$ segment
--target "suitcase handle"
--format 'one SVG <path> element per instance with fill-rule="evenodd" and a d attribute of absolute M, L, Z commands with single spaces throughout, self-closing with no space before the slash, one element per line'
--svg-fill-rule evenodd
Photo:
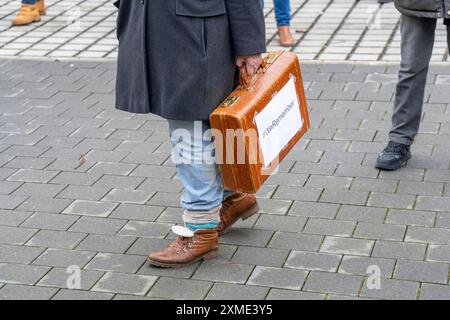
<path fill-rule="evenodd" d="M 267 63 L 263 59 L 262 63 L 253 76 L 249 76 L 246 69 L 245 65 L 239 68 L 240 76 L 239 78 L 240 82 L 240 88 L 243 89 L 250 89 L 253 85 L 257 81 L 260 74 L 264 74 L 266 72 L 267 68 Z"/>
<path fill-rule="evenodd" d="M 261 75 L 265 73 L 268 68 L 284 51 L 285 50 L 273 52 L 267 54 L 263 59 L 261 65 L 253 76 L 248 76 L 245 66 L 239 67 L 240 74 L 239 78 L 240 82 L 239 88 L 248 90 L 257 82 Z"/>

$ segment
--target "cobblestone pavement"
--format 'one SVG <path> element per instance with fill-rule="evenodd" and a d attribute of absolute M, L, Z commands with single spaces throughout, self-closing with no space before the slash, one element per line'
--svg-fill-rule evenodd
<path fill-rule="evenodd" d="M 296 45 L 292 50 L 298 53 L 303 60 L 370 61 L 399 61 L 399 14 L 392 3 L 384 5 L 378 5 L 375 0 L 297 0 L 291 0 L 293 15 L 292 28 L 304 32 L 295 34 Z M 10 27 L 10 22 L 18 8 L 18 0 L 2 0 L 0 4 L 0 56 L 67 58 L 101 58 L 114 59 L 117 54 L 117 43 L 115 35 L 116 10 L 111 0 L 46 0 L 49 6 L 48 15 L 39 23 L 24 27 Z M 267 36 L 270 50 L 279 50 L 272 1 L 266 0 Z M 444 25 L 439 25 L 436 44 L 432 61 L 448 61 L 448 54 Z"/>
<path fill-rule="evenodd" d="M 146 255 L 154 249 L 163 247 L 173 238 L 168 229 L 180 220 L 179 195 L 182 189 L 170 160 L 167 124 L 155 116 L 129 114 L 113 110 L 115 62 L 0 60 L 0 299 L 126 299 L 130 298 L 253 299 L 342 299 L 365 298 L 388 299 L 450 299 L 449 273 L 450 255 L 450 153 L 449 66 L 435 65 L 431 68 L 422 128 L 413 149 L 414 157 L 407 167 L 395 172 L 380 172 L 372 168 L 376 155 L 385 145 L 397 68 L 391 65 L 303 63 L 313 128 L 282 164 L 280 173 L 272 177 L 258 194 L 262 213 L 239 225 L 222 239 L 219 259 L 174 270 L 151 268 L 146 264 Z M 68 266 L 81 267 L 81 290 L 67 290 Z M 371 265 L 381 269 L 381 289 L 369 289 L 367 269 Z M 85 155 L 86 162 L 80 166 L 80 155 Z"/>

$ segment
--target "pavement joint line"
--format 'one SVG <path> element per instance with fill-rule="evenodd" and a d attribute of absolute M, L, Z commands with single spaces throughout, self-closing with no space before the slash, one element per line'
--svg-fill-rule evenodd
<path fill-rule="evenodd" d="M 319 58 L 323 52 L 327 49 L 329 45 L 334 39 L 336 35 L 341 29 L 344 26 L 347 19 L 351 14 L 358 4 L 360 2 L 355 2 L 349 9 L 342 20 L 341 21 L 331 35 L 327 41 L 322 47 L 321 49 L 316 55 L 314 59 L 315 60 L 319 59 Z"/>
<path fill-rule="evenodd" d="M 366 25 L 358 40 L 357 40 L 350 53 L 347 55 L 346 60 L 349 60 L 356 51 L 358 47 L 358 46 L 362 41 L 367 33 L 370 29 L 371 28 L 367 25 Z M 370 20 L 371 21 L 377 16 L 383 6 L 384 5 L 380 4 L 378 5 L 378 9 L 374 11 Z"/>

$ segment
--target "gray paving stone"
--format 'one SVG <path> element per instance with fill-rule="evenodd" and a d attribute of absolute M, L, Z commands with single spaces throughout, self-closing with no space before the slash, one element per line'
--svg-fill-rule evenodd
<path fill-rule="evenodd" d="M 299 217 L 272 215 L 266 215 L 262 214 L 258 219 L 256 225 L 255 223 L 255 228 L 260 229 L 276 231 L 294 232 L 298 232 L 302 230 L 305 224 L 307 219 L 303 217 Z"/>
<path fill-rule="evenodd" d="M 372 240 L 346 238 L 344 238 L 327 236 L 321 245 L 320 252 L 339 254 L 366 256 L 370 255 L 375 242 Z"/>
<path fill-rule="evenodd" d="M 154 194 L 146 191 L 131 190 L 127 190 L 113 189 L 103 198 L 104 201 L 108 201 L 124 203 L 128 203 L 145 204 Z"/>
<path fill-rule="evenodd" d="M 273 236 L 268 246 L 269 247 L 274 248 L 287 249 L 301 251 L 317 251 L 321 245 L 324 237 L 319 235 L 310 235 L 295 233 L 280 232 L 276 232 Z"/>
<path fill-rule="evenodd" d="M 109 217 L 113 218 L 128 219 L 132 220 L 151 221 L 155 221 L 160 215 L 163 212 L 164 208 L 157 206 L 142 205 L 136 204 L 125 203 L 121 203 L 112 213 Z M 181 215 L 180 209 L 176 212 Z M 164 220 L 159 222 L 165 222 Z"/>
<path fill-rule="evenodd" d="M 250 247 L 240 246 L 235 253 L 230 262 L 236 263 L 263 266 L 276 267 L 281 267 L 284 263 L 289 253 L 288 250 L 261 248 Z"/>
<path fill-rule="evenodd" d="M 96 201 L 100 200 L 103 196 L 107 194 L 109 190 L 108 188 L 99 188 L 87 186 L 70 185 L 60 193 L 59 193 L 57 197 L 60 198 L 79 200 L 87 200 Z"/>
<path fill-rule="evenodd" d="M 0 210 L 0 225 L 3 226 L 7 226 L 14 227 L 18 226 L 28 218 L 32 215 L 32 212 L 23 212 L 15 210 Z"/>
<path fill-rule="evenodd" d="M 408 227 L 407 233 L 404 241 L 413 242 L 427 243 L 436 244 L 448 244 L 450 241 L 450 230 L 442 228 L 434 228 L 412 227 Z"/>
<path fill-rule="evenodd" d="M 51 287 L 55 287 L 59 288 L 68 289 L 68 284 L 73 285 L 70 281 L 70 276 L 74 274 L 72 270 L 67 268 L 52 268 L 38 283 L 39 286 Z M 104 274 L 104 272 L 88 270 L 80 270 L 80 290 L 87 290 L 91 289 L 94 285 Z"/>
<path fill-rule="evenodd" d="M 304 291 L 309 291 L 321 293 L 331 293 L 348 295 L 353 296 L 357 296 L 364 278 L 357 276 L 347 275 L 341 274 L 312 271 L 309 275 L 305 285 L 303 288 Z"/>
<path fill-rule="evenodd" d="M 32 211 L 52 213 L 60 213 L 70 204 L 71 200 L 63 199 L 56 199 L 48 197 L 31 197 L 24 201 L 18 208 L 19 210 L 28 211 Z"/>
<path fill-rule="evenodd" d="M 125 253 L 130 246 L 136 241 L 136 237 L 124 236 L 104 235 L 90 234 L 77 246 L 76 250 L 83 250 L 99 252 L 106 253 Z"/>
<path fill-rule="evenodd" d="M 206 299 L 209 300 L 261 300 L 265 298 L 269 289 L 264 287 L 253 286 L 249 286 L 237 284 L 223 283 L 215 283 L 211 290 L 210 290 Z"/>
<path fill-rule="evenodd" d="M 51 298 L 56 293 L 58 289 L 54 288 L 35 287 L 31 286 L 7 284 L 0 289 L 0 299 L 5 300 L 47 300 Z"/>
<path fill-rule="evenodd" d="M 11 245 L 0 245 L 0 263 L 28 264 L 41 254 L 45 250 L 44 248 L 34 247 L 21 246 Z"/>
<path fill-rule="evenodd" d="M 136 273 L 139 269 L 145 262 L 145 258 L 139 256 L 118 254 L 104 253 L 99 253 L 87 264 L 86 269 L 92 270 L 109 271 L 113 272 L 132 273 Z"/>
<path fill-rule="evenodd" d="M 310 218 L 307 223 L 303 231 L 305 233 L 317 234 L 324 235 L 340 236 L 342 237 L 349 236 L 352 234 L 356 224 L 355 222 L 323 219 Z"/>
<path fill-rule="evenodd" d="M 58 291 L 58 293 L 51 299 L 54 300 L 67 300 L 71 301 L 75 300 L 111 300 L 114 296 L 114 294 L 110 293 L 93 292 L 77 290 L 72 290 L 65 289 Z"/>
<path fill-rule="evenodd" d="M 35 260 L 33 261 L 33 265 L 49 266 L 54 267 L 68 267 L 72 265 L 76 265 L 81 268 L 85 266 L 95 255 L 95 253 L 86 251 L 63 250 L 61 249 L 52 249 L 48 249 L 41 255 Z"/>
<path fill-rule="evenodd" d="M 252 246 L 265 247 L 269 242 L 272 237 L 273 233 L 272 231 L 260 230 L 250 230 L 246 229 L 236 228 L 226 235 L 221 238 L 221 242 L 226 244 L 237 245 L 245 245 Z"/>
<path fill-rule="evenodd" d="M 93 234 L 100 234 L 113 235 L 119 232 L 124 225 L 126 224 L 126 220 L 112 219 L 89 217 L 84 216 L 77 220 L 77 222 L 70 227 L 69 231 L 75 232 L 79 232 Z"/>
<path fill-rule="evenodd" d="M 37 266 L 33 266 L 18 264 L 10 264 L 2 263 L 0 266 L 0 282 L 3 283 L 19 284 L 32 285 L 36 283 L 40 279 L 51 269 L 47 267 Z"/>
<path fill-rule="evenodd" d="M 404 237 L 406 230 L 405 226 L 392 225 L 373 223 L 359 222 L 355 230 L 354 237 L 357 238 L 375 239 L 390 240 L 402 241 Z"/>
<path fill-rule="evenodd" d="M 379 223 L 383 222 L 386 216 L 387 208 L 364 207 L 360 206 L 342 205 L 335 219 L 353 221 L 368 222 Z"/>
<path fill-rule="evenodd" d="M 427 196 L 441 196 L 444 188 L 444 185 L 441 183 L 416 182 L 409 181 L 400 181 L 397 193 L 416 195 Z"/>
<path fill-rule="evenodd" d="M 339 208 L 339 204 L 320 203 L 295 201 L 291 208 L 289 210 L 288 214 L 291 215 L 310 217 L 325 218 L 334 218 Z"/>
<path fill-rule="evenodd" d="M 81 200 L 76 200 L 69 205 L 62 213 L 69 214 L 80 215 L 98 217 L 107 217 L 114 209 L 118 204 L 110 202 L 91 201 Z"/>
<path fill-rule="evenodd" d="M 355 256 L 351 256 L 345 255 L 339 267 L 339 273 L 354 275 L 368 276 L 368 268 L 372 266 L 377 266 L 380 270 L 382 278 L 391 278 L 394 269 L 395 261 L 394 259 L 374 258 Z"/>
<path fill-rule="evenodd" d="M 417 282 L 387 279 L 382 279 L 381 284 L 381 289 L 368 289 L 365 283 L 361 291 L 361 297 L 375 298 L 379 299 L 400 300 L 414 300 L 417 298 L 417 294 L 419 287 L 419 283 Z"/>
<path fill-rule="evenodd" d="M 351 205 L 365 205 L 369 194 L 367 192 L 359 191 L 335 190 L 329 189 L 325 189 L 320 199 L 321 202 L 334 203 L 339 203 Z"/>
<path fill-rule="evenodd" d="M 393 180 L 389 180 L 373 179 L 361 177 L 356 177 L 351 187 L 351 190 L 367 191 L 376 192 L 384 192 L 393 193 L 396 189 L 399 181 Z M 353 176 L 355 168 L 351 166 L 348 173 Z M 377 175 L 374 176 L 377 177 Z M 338 171 L 339 173 L 339 168 Z"/>
<path fill-rule="evenodd" d="M 218 282 L 222 282 L 242 284 L 245 283 L 252 272 L 254 267 L 249 265 L 245 265 L 227 262 L 206 261 L 202 263 L 195 273 L 192 278 L 199 280 L 204 280 Z"/>
<path fill-rule="evenodd" d="M 280 268 L 257 266 L 254 270 L 247 283 L 247 284 L 254 285 L 273 287 L 275 287 L 283 289 L 300 290 L 306 278 L 307 271 L 301 270 L 297 270 L 285 268 Z"/>
<path fill-rule="evenodd" d="M 164 277 L 160 277 L 152 288 L 148 295 L 151 297 L 171 299 L 187 300 L 194 300 L 203 299 L 206 295 L 214 283 L 206 281 L 188 280 L 179 279 Z"/>
<path fill-rule="evenodd" d="M 411 261 L 403 260 L 398 260 L 394 274 L 394 278 L 398 279 L 415 281 L 422 282 L 438 283 L 443 284 L 447 284 L 449 279 L 449 264 L 436 262 Z"/>
<path fill-rule="evenodd" d="M 270 291 L 266 298 L 266 300 L 323 300 L 325 296 L 324 294 L 312 293 L 300 291 L 288 290 L 274 288 L 270 290 Z"/>
<path fill-rule="evenodd" d="M 440 285 L 424 283 L 421 287 L 420 292 L 420 299 L 423 300 L 449 300 L 450 298 L 450 290 L 448 285 Z"/>
<path fill-rule="evenodd" d="M 427 256 L 426 261 L 439 262 L 450 263 L 450 245 L 429 245 L 427 252 Z"/>
<path fill-rule="evenodd" d="M 167 277 L 179 279 L 191 279 L 192 276 L 197 269 L 200 263 L 196 263 L 182 268 L 160 268 L 152 266 L 148 263 L 145 263 L 139 270 L 136 274 L 148 275 L 157 277 L 161 276 L 162 277 Z M 151 251 L 147 252 L 150 253 Z"/>
<path fill-rule="evenodd" d="M 28 198 L 25 196 L 2 195 L 0 195 L 0 196 L 0 209 L 14 209 L 16 208 Z"/>
<path fill-rule="evenodd" d="M 45 230 L 41 230 L 35 234 L 26 244 L 30 246 L 35 246 L 48 247 L 60 249 L 73 249 L 77 245 L 85 238 L 87 234 L 71 232 L 61 231 Z"/>
<path fill-rule="evenodd" d="M 142 275 L 136 275 L 120 273 L 106 273 L 97 284 L 93 287 L 92 291 L 102 292 L 106 292 L 127 294 L 142 295 L 146 295 L 150 288 L 153 286 L 157 279 L 157 277 Z"/>
<path fill-rule="evenodd" d="M 21 227 L 33 228 L 35 229 L 58 230 L 62 231 L 68 229 L 78 218 L 74 216 L 69 216 L 61 214 L 43 213 L 38 212 L 34 214 L 24 222 L 22 223 Z"/>
<path fill-rule="evenodd" d="M 161 238 L 165 237 L 169 231 L 172 225 L 159 223 L 154 223 L 139 221 L 130 221 L 124 226 L 119 233 L 119 235 L 128 236 L 144 237 Z"/>
<path fill-rule="evenodd" d="M 18 181 L 27 182 L 44 183 L 48 182 L 58 174 L 58 172 L 53 171 L 49 171 L 30 169 L 20 169 L 15 173 L 8 178 L 8 181 Z"/>
<path fill-rule="evenodd" d="M 62 185 L 53 184 L 33 183 L 24 183 L 18 189 L 14 191 L 13 195 L 24 196 L 28 196 L 49 197 L 53 197 L 62 190 L 66 186 Z"/>
<path fill-rule="evenodd" d="M 406 209 L 413 209 L 416 200 L 416 196 L 410 195 L 391 194 L 385 193 L 377 193 L 373 192 L 370 196 L 368 203 L 369 206 L 389 208 Z"/>
<path fill-rule="evenodd" d="M 37 231 L 36 229 L 20 228 L 13 227 L 7 226 L 0 226 L 0 243 L 5 244 L 17 245 L 21 245 L 23 244 L 34 235 Z"/>
<path fill-rule="evenodd" d="M 390 209 L 386 218 L 386 223 L 391 224 L 398 224 L 416 226 L 429 227 L 433 226 L 436 218 L 436 214 L 432 212 L 424 211 L 417 211 L 393 209 Z"/>
<path fill-rule="evenodd" d="M 336 272 L 342 258 L 341 255 L 318 253 L 308 252 L 292 251 L 289 256 L 285 264 L 285 267 L 299 269 L 310 270 L 315 271 Z"/>
<path fill-rule="evenodd" d="M 402 259 L 417 260 L 423 260 L 425 255 L 426 247 L 424 244 L 414 243 L 409 243 L 393 241 L 388 241 L 378 240 L 375 245 L 372 255 L 373 257 L 392 258 Z"/>
<path fill-rule="evenodd" d="M 285 186 L 280 186 L 277 190 L 274 196 L 274 199 L 290 200 L 305 201 L 317 201 L 323 189 L 317 188 L 304 188 Z"/>

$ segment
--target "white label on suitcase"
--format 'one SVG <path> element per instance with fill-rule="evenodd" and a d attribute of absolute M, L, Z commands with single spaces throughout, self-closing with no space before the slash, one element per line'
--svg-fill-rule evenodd
<path fill-rule="evenodd" d="M 292 138 L 296 135 L 303 125 L 303 120 L 300 111 L 299 101 L 296 90 L 295 82 L 295 78 L 291 77 L 289 81 L 274 97 L 270 102 L 255 118 L 255 122 L 258 130 L 259 142 L 263 157 L 264 163 L 264 167 L 268 167 L 279 155 Z"/>

